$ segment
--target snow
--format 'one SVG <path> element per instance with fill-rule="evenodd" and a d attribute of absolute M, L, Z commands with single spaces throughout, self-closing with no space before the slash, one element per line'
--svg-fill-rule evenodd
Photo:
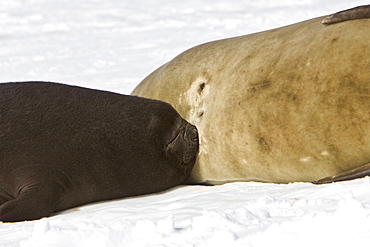
<path fill-rule="evenodd" d="M 181 52 L 203 42 L 267 30 L 369 3 L 361 0 L 328 0 L 324 2 L 317 0 L 192 0 L 185 1 L 143 0 L 130 1 L 125 0 L 0 0 L 0 82 L 38 80 L 53 81 L 128 94 L 149 73 Z M 69 246 L 240 246 L 269 246 L 277 244 L 287 246 L 367 246 L 370 239 L 370 178 L 320 186 L 306 183 L 295 183 L 286 185 L 258 183 L 233 183 L 217 186 L 182 186 L 162 193 L 94 204 L 68 210 L 51 217 L 35 221 L 15 223 L 0 223 L 0 246 Z"/>
<path fill-rule="evenodd" d="M 285 185 L 256 183 L 231 183 L 214 187 L 200 186 L 183 186 L 158 194 L 89 205 L 69 210 L 52 217 L 35 221 L 0 225 L 0 242 L 5 246 L 17 246 L 18 242 L 22 247 L 35 246 L 228 246 L 269 246 L 276 243 L 284 243 L 284 246 L 345 246 L 342 244 L 354 244 L 351 246 L 365 246 L 370 238 L 370 178 L 319 186 L 306 183 L 297 183 Z"/>

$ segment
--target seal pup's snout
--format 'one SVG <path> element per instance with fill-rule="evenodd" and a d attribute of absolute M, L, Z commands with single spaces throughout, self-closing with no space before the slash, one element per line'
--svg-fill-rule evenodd
<path fill-rule="evenodd" d="M 185 128 L 183 130 L 182 138 L 184 142 L 183 143 L 183 148 L 182 163 L 184 164 L 191 165 L 191 167 L 193 167 L 198 152 L 199 146 L 199 137 L 197 128 L 193 125 L 189 124 L 191 123 L 186 122 Z"/>

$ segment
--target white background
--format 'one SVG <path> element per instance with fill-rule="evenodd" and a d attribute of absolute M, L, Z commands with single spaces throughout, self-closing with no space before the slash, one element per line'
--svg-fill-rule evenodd
<path fill-rule="evenodd" d="M 0 82 L 37 80 L 52 81 L 127 94 L 148 74 L 183 51 L 204 42 L 262 31 L 287 25 L 368 3 L 360 0 L 210 0 L 167 1 L 162 0 L 0 0 Z M 0 246 L 100 246 L 332 246 L 368 246 L 370 238 L 370 178 L 322 186 L 300 183 L 285 185 L 254 183 L 232 183 L 215 187 L 184 186 L 159 194 L 96 204 L 69 210 L 55 216 L 37 221 L 8 224 L 0 223 Z"/>

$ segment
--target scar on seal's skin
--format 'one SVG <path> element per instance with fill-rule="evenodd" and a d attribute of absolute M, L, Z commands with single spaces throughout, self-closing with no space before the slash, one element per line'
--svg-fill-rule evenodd
<path fill-rule="evenodd" d="M 322 22 L 322 24 L 332 24 L 340 22 L 349 21 L 347 20 L 363 19 L 370 18 L 370 5 L 363 5 L 365 6 L 361 6 L 349 9 L 335 13 L 325 18 Z"/>
<path fill-rule="evenodd" d="M 204 82 L 200 84 L 198 89 L 198 93 L 201 94 L 203 91 L 206 85 Z"/>

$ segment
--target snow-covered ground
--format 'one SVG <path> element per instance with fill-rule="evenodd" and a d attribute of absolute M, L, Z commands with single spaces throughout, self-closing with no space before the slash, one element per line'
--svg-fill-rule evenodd
<path fill-rule="evenodd" d="M 0 82 L 35 80 L 53 81 L 128 94 L 149 73 L 184 50 L 204 42 L 271 29 L 368 3 L 363 0 L 247 0 L 190 0 L 186 1 L 146 0 L 0 0 Z M 36 221 L 7 224 L 0 223 L 0 246 L 90 246 L 269 246 L 273 245 L 296 246 L 368 246 L 370 241 L 370 178 L 319 186 L 302 183 L 283 185 L 255 183 L 232 183 L 214 187 L 196 186 L 183 186 L 158 194 L 95 204 L 69 210 L 52 217 Z"/>

